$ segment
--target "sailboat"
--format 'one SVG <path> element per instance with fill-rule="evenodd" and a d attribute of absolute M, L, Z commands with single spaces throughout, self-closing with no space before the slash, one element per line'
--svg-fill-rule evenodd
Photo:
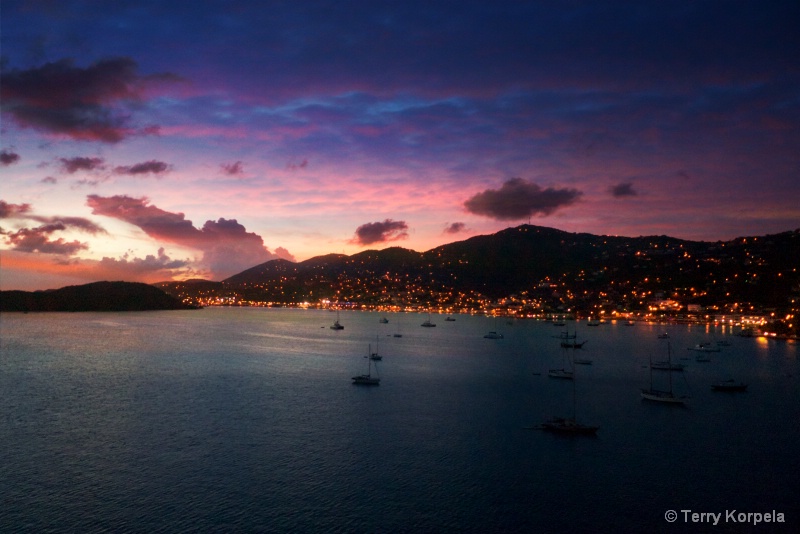
<path fill-rule="evenodd" d="M 483 337 L 487 339 L 503 339 L 503 334 L 499 333 L 499 332 L 495 330 L 489 332 L 485 335 Z M 497 315 L 494 316 L 495 328 L 496 328 L 497 319 Z"/>
<path fill-rule="evenodd" d="M 673 392 L 672 381 L 672 371 L 668 372 L 669 376 L 669 391 L 658 390 L 653 388 L 652 371 L 654 369 L 651 361 L 650 372 L 650 389 L 641 389 L 641 395 L 644 400 L 667 403 L 684 405 L 684 398 L 675 396 Z M 668 363 L 671 367 L 671 344 L 668 343 Z"/>
<path fill-rule="evenodd" d="M 430 313 L 428 313 L 428 319 L 421 324 L 422 327 L 434 327 L 437 325 L 436 324 L 431 322 L 430 315 Z"/>
<path fill-rule="evenodd" d="M 582 348 L 586 341 L 586 340 L 579 342 L 577 340 L 577 333 L 570 335 L 568 331 L 564 331 L 559 336 L 561 348 Z"/>
<path fill-rule="evenodd" d="M 382 360 L 382 356 L 378 353 L 378 339 L 376 335 L 376 350 L 375 352 L 371 352 L 371 345 L 370 348 L 369 355 L 369 359 L 373 360 L 374 361 L 380 361 Z"/>
<path fill-rule="evenodd" d="M 595 435 L 599 428 L 599 426 L 580 423 L 576 420 L 577 402 L 575 380 L 572 381 L 572 412 L 571 417 L 552 417 L 543 422 L 539 427 L 540 429 L 556 433 L 572 435 Z M 574 373 L 569 377 L 574 378 Z"/>
<path fill-rule="evenodd" d="M 368 365 L 368 370 L 366 374 L 358 375 L 352 377 L 353 384 L 362 385 L 380 385 L 380 378 L 377 374 L 377 366 L 375 372 L 375 376 L 372 376 L 372 361 L 373 361 L 371 357 L 367 357 Z M 371 350 L 371 344 L 368 349 L 368 356 L 371 356 L 373 354 Z"/>
<path fill-rule="evenodd" d="M 335 330 L 343 330 L 344 328 L 345 327 L 340 324 L 339 317 L 339 311 L 337 308 L 337 318 L 334 322 L 330 327 L 330 329 Z"/>

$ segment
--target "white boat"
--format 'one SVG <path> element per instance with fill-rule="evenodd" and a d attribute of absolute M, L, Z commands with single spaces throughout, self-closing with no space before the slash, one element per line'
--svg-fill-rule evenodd
<path fill-rule="evenodd" d="M 377 372 L 377 366 L 375 369 L 375 376 L 372 375 L 372 357 L 367 357 L 368 365 L 368 370 L 366 374 L 358 375 L 352 377 L 353 384 L 362 385 L 380 385 L 380 378 Z M 372 356 L 371 344 L 368 349 L 368 356 Z"/>
<path fill-rule="evenodd" d="M 654 368 L 651 362 L 650 369 L 650 389 L 641 389 L 641 397 L 645 400 L 657 402 L 681 405 L 685 403 L 684 398 L 675 396 L 673 392 L 672 379 L 672 372 L 668 373 L 669 377 L 669 391 L 658 390 L 653 387 L 653 379 L 652 371 Z M 668 364 L 671 365 L 671 347 L 668 343 Z"/>
<path fill-rule="evenodd" d="M 379 323 L 383 324 L 387 324 L 389 322 L 388 318 L 384 317 L 382 317 L 379 321 Z"/>
<path fill-rule="evenodd" d="M 454 322 L 456 319 L 449 316 L 448 315 L 445 319 L 446 322 Z"/>

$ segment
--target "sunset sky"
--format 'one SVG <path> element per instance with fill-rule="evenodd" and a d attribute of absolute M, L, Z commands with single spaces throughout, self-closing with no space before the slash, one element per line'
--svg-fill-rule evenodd
<path fill-rule="evenodd" d="M 2 140 L 0 148 L 0 289 L 44 289 L 99 280 L 157 281 L 188 278 L 222 279 L 276 257 L 300 261 L 318 255 L 399 246 L 420 251 L 527 222 L 573 232 L 630 236 L 665 234 L 686 239 L 715 241 L 800 228 L 800 4 L 794 1 L 590 2 L 355 1 L 351 2 L 1 0 Z"/>

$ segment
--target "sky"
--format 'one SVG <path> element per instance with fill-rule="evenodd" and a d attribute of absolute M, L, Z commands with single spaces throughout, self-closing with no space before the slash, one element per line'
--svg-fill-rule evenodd
<path fill-rule="evenodd" d="M 0 107 L 0 289 L 47 289 L 100 280 L 159 281 L 198 278 L 220 280 L 274 258 L 300 261 L 319 255 L 399 246 L 420 251 L 525 223 L 601 235 L 662 235 L 712 242 L 800 228 L 800 3 L 794 1 L 577 1 L 549 2 L 354 1 L 350 2 L 2 0 L 0 4 Z"/>

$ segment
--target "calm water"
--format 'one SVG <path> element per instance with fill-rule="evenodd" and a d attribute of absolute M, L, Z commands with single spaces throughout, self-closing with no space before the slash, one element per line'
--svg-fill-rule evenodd
<path fill-rule="evenodd" d="M 0 445 L 0 530 L 39 532 L 179 532 L 628 532 L 657 531 L 770 532 L 800 529 L 800 352 L 797 345 L 731 336 L 723 330 L 694 326 L 669 327 L 675 362 L 686 357 L 687 372 L 673 374 L 675 392 L 693 396 L 686 409 L 641 402 L 638 389 L 649 385 L 648 360 L 666 358 L 666 342 L 656 338 L 664 327 L 578 324 L 578 337 L 589 341 L 579 353 L 594 365 L 578 367 L 575 385 L 578 419 L 601 425 L 597 437 L 566 438 L 527 428 L 552 415 L 572 414 L 572 382 L 547 378 L 547 369 L 565 365 L 554 326 L 537 322 L 514 322 L 458 315 L 454 323 L 434 315 L 437 328 L 420 328 L 424 315 L 388 314 L 389 324 L 378 324 L 379 313 L 342 312 L 343 332 L 328 329 L 336 314 L 316 310 L 214 309 L 181 312 L 54 314 L 3 314 L 0 318 Z M 687 524 L 682 513 L 672 525 L 663 518 L 667 510 L 704 512 L 781 512 L 786 524 Z M 382 354 L 380 387 L 354 387 L 349 377 L 366 371 L 368 343 Z M 688 346 L 717 339 L 731 342 L 708 363 L 696 362 Z M 748 393 L 712 393 L 710 382 L 731 377 L 750 383 Z M 489 330 L 502 331 L 504 340 L 483 339 Z M 662 386 L 668 375 L 661 371 L 653 377 Z"/>

